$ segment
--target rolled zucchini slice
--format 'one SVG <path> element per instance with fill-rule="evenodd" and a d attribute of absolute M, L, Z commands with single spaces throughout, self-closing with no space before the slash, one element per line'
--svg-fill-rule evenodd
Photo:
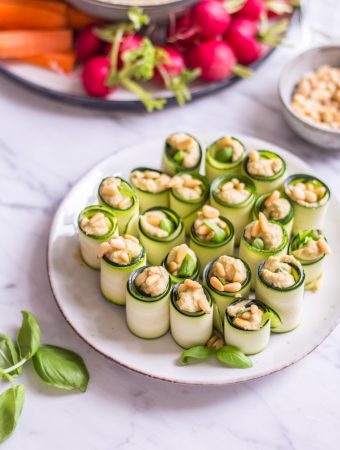
<path fill-rule="evenodd" d="M 171 283 L 170 277 L 163 267 L 155 266 L 145 266 L 138 269 L 131 273 L 127 284 L 126 301 L 126 319 L 129 330 L 135 335 L 144 339 L 154 339 L 162 336 L 169 330 L 170 322 L 170 305 Z"/>
<path fill-rule="evenodd" d="M 228 174 L 218 178 L 212 183 L 210 191 L 210 204 L 221 211 L 221 215 L 228 218 L 234 226 L 235 234 L 235 245 L 239 245 L 241 238 L 243 229 L 249 221 L 251 216 L 251 212 L 255 201 L 256 195 L 255 185 L 249 178 L 236 174 Z"/>
<path fill-rule="evenodd" d="M 285 193 L 290 199 L 293 205 L 295 217 L 292 231 L 295 235 L 298 231 L 310 229 L 322 229 L 323 227 L 331 195 L 329 188 L 326 184 L 315 176 L 304 174 L 296 174 L 291 176 L 285 181 L 284 186 Z"/>
<path fill-rule="evenodd" d="M 257 193 L 259 196 L 265 193 L 268 193 L 280 188 L 286 175 L 286 162 L 279 154 L 266 150 L 257 150 L 249 153 L 243 160 L 243 173 L 253 181 L 255 185 Z"/>
<path fill-rule="evenodd" d="M 205 168 L 205 174 L 211 184 L 216 178 L 229 172 L 236 174 L 241 173 L 243 159 L 246 155 L 246 151 L 245 147 L 241 141 L 234 137 L 228 136 L 224 136 L 213 143 L 206 149 Z"/>
<path fill-rule="evenodd" d="M 262 213 L 260 213 L 258 221 L 254 221 L 247 225 L 244 230 L 240 245 L 239 256 L 248 263 L 251 271 L 251 288 L 255 289 L 255 284 L 257 269 L 258 266 L 262 260 L 271 256 L 277 256 L 286 254 L 288 250 L 288 236 L 285 229 L 281 223 L 272 221 L 268 221 Z"/>
<path fill-rule="evenodd" d="M 186 234 L 190 233 L 191 224 L 195 220 L 196 214 L 203 205 L 207 202 L 209 195 L 209 183 L 206 177 L 196 174 L 178 173 L 170 182 L 171 187 L 170 194 L 170 208 L 175 211 L 182 219 L 184 223 Z"/>
<path fill-rule="evenodd" d="M 171 294 L 170 311 L 170 329 L 173 338 L 178 345 L 184 348 L 189 348 L 196 345 L 205 345 L 208 340 L 211 337 L 213 326 L 212 299 L 208 291 L 196 281 L 186 280 L 176 285 L 173 289 Z M 196 285 L 194 288 L 190 287 L 194 283 Z M 194 291 L 196 292 L 195 297 L 192 296 Z"/>
<path fill-rule="evenodd" d="M 139 213 L 139 204 L 138 199 L 134 190 L 128 182 L 119 177 L 106 177 L 101 182 L 98 189 L 98 200 L 101 205 L 103 205 L 112 210 L 116 217 L 117 217 L 119 234 L 127 233 L 132 235 L 137 236 L 137 229 Z"/>
<path fill-rule="evenodd" d="M 268 220 L 273 220 L 282 224 L 286 230 L 289 238 L 290 237 L 292 230 L 294 218 L 294 209 L 292 204 L 290 200 L 282 195 L 277 189 L 271 193 L 266 193 L 256 199 L 253 210 L 253 219 L 258 219 L 260 212 L 264 213 Z"/>
<path fill-rule="evenodd" d="M 134 236 L 124 235 L 124 237 L 118 237 L 110 240 L 109 242 L 101 244 L 99 255 L 100 259 L 100 286 L 103 296 L 110 302 L 120 305 L 125 305 L 126 301 L 126 286 L 131 272 L 146 264 L 146 257 L 144 248 Z"/>
<path fill-rule="evenodd" d="M 181 132 L 176 132 L 167 137 L 163 154 L 162 165 L 162 170 L 168 174 L 173 175 L 179 172 L 183 172 L 183 171 L 195 174 L 199 173 L 202 157 L 202 150 L 199 141 L 194 137 L 187 133 Z"/>
<path fill-rule="evenodd" d="M 158 206 L 169 207 L 169 187 L 170 177 L 158 170 L 144 167 L 137 167 L 130 173 L 130 180 L 133 187 L 136 192 L 139 202 L 140 212 L 142 213 L 146 210 Z"/>
<path fill-rule="evenodd" d="M 293 256 L 286 255 L 279 257 L 273 257 L 261 262 L 258 267 L 256 278 L 256 287 L 255 296 L 277 312 L 281 320 L 281 324 L 272 330 L 277 333 L 288 332 L 296 328 L 300 323 L 302 319 L 304 300 L 303 301 L 305 275 L 301 265 L 297 262 Z"/>
<path fill-rule="evenodd" d="M 138 229 L 141 242 L 146 251 L 148 263 L 152 265 L 160 265 L 165 256 L 169 253 L 172 248 L 185 242 L 185 232 L 183 222 L 176 212 L 168 208 L 153 207 L 147 210 L 139 219 L 139 225 Z"/>
<path fill-rule="evenodd" d="M 229 305 L 226 310 L 224 317 L 224 336 L 226 344 L 234 346 L 240 349 L 245 355 L 252 355 L 261 352 L 268 346 L 270 335 L 272 321 L 275 317 L 275 325 L 280 321 L 279 317 L 266 305 L 259 300 L 255 300 L 240 298 Z"/>
<path fill-rule="evenodd" d="M 162 261 L 162 266 L 166 269 L 169 274 L 171 281 L 173 285 L 183 281 L 188 278 L 193 280 L 197 280 L 200 275 L 200 263 L 196 255 L 193 250 L 189 248 L 186 244 L 181 244 L 181 245 L 174 247 Z"/>
<path fill-rule="evenodd" d="M 324 268 L 325 256 L 330 254 L 331 251 L 326 239 L 321 230 L 310 229 L 308 230 L 300 231 L 293 237 L 289 246 L 288 253 L 296 258 L 301 264 L 305 273 L 305 285 L 307 288 L 309 284 L 318 280 L 322 277 Z"/>
<path fill-rule="evenodd" d="M 235 300 L 235 297 L 248 297 L 250 289 L 251 273 L 249 265 L 239 257 L 223 255 L 222 256 L 215 258 L 206 265 L 203 274 L 203 283 L 212 296 L 216 303 L 221 320 L 223 320 L 227 306 Z"/>
<path fill-rule="evenodd" d="M 113 237 L 118 235 L 117 219 L 109 209 L 98 205 L 94 205 L 87 207 L 80 212 L 77 222 L 78 226 L 79 234 L 80 250 L 82 258 L 87 265 L 92 268 L 98 270 L 100 267 L 100 262 L 97 256 L 99 251 L 100 244 L 108 240 Z"/>
<path fill-rule="evenodd" d="M 192 225 L 190 235 L 189 244 L 190 248 L 194 251 L 200 262 L 202 272 L 204 268 L 215 256 L 227 255 L 232 255 L 234 250 L 234 229 L 233 225 L 229 220 L 222 216 L 219 216 L 219 211 L 211 206 L 205 205 L 195 221 Z"/>

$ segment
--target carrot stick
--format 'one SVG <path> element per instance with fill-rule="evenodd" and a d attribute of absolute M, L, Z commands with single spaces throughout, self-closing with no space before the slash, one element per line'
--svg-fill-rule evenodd
<path fill-rule="evenodd" d="M 72 32 L 69 30 L 40 30 L 28 31 L 24 30 L 22 31 L 0 31 L 0 58 L 20 58 L 33 56 L 49 52 L 67 52 L 72 50 Z"/>
<path fill-rule="evenodd" d="M 19 4 L 0 2 L 0 29 L 5 30 L 11 30 L 22 29 L 26 30 L 33 29 L 59 29 L 67 27 L 67 21 L 66 14 L 34 6 L 28 2 L 27 4 Z"/>
<path fill-rule="evenodd" d="M 91 16 L 70 6 L 68 8 L 68 26 L 73 29 L 75 30 L 79 30 L 89 25 L 101 25 L 105 23 L 106 22 L 102 19 Z"/>
<path fill-rule="evenodd" d="M 74 52 L 60 53 L 53 53 L 53 52 L 18 59 L 18 61 L 39 66 L 48 69 L 57 73 L 69 73 L 73 71 L 75 65 L 76 57 Z"/>
<path fill-rule="evenodd" d="M 56 0 L 0 0 L 0 5 L 24 6 L 29 6 L 34 7 L 37 9 L 42 9 L 46 10 L 53 11 L 60 14 L 66 15 L 68 6 L 64 3 Z"/>

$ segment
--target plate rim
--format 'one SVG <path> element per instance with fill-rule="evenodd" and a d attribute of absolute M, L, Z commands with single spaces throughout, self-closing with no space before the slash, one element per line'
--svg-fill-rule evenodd
<path fill-rule="evenodd" d="M 246 375 L 230 381 L 220 380 L 201 382 L 186 381 L 154 375 L 129 365 L 114 357 L 106 353 L 88 340 L 66 316 L 62 306 L 59 301 L 53 286 L 51 265 L 52 255 L 52 237 L 57 223 L 56 219 L 63 208 L 64 204 L 82 182 L 85 177 L 89 177 L 99 168 L 109 162 L 112 157 L 124 152 L 134 152 L 139 145 L 138 143 L 122 148 L 111 155 L 101 160 L 90 169 L 80 176 L 71 188 L 62 199 L 55 211 L 50 228 L 47 246 L 46 257 L 48 279 L 54 300 L 61 314 L 66 322 L 77 335 L 90 347 L 105 358 L 126 369 L 154 380 L 158 380 L 174 384 L 197 386 L 217 386 L 232 385 L 248 381 L 259 379 L 278 372 L 291 366 L 302 360 L 322 344 L 329 335 L 333 332 L 340 322 L 340 314 L 330 329 L 322 336 L 317 344 L 307 351 L 290 361 L 279 366 L 257 375 Z M 249 139 L 257 143 L 256 146 L 263 146 L 264 144 L 285 154 L 289 154 L 289 158 L 296 161 L 310 173 L 316 172 L 311 167 L 300 158 L 293 153 L 277 145 L 263 139 L 247 135 L 248 134 L 238 133 L 240 139 L 245 140 Z M 160 135 L 146 141 L 145 144 L 158 141 L 165 138 Z M 340 202 L 333 194 L 332 201 L 340 210 Z M 199 134 L 201 140 L 205 139 L 207 134 Z M 217 135 L 221 131 L 211 132 L 211 134 Z"/>

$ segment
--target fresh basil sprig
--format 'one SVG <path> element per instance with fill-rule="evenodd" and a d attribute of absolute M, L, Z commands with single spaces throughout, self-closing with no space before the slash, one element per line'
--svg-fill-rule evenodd
<path fill-rule="evenodd" d="M 12 386 L 0 395 L 0 443 L 6 440 L 13 432 L 17 424 L 23 406 L 25 395 L 25 389 L 22 384 L 14 385 L 14 378 L 22 373 L 23 366 L 29 359 L 33 358 L 34 367 L 37 373 L 43 381 L 55 387 L 68 390 L 77 389 L 85 393 L 89 379 L 89 374 L 82 358 L 72 351 L 50 345 L 40 345 L 41 331 L 37 320 L 33 314 L 22 310 L 22 324 L 18 332 L 16 345 L 8 335 L 0 334 L 0 381 L 7 380 Z"/>
<path fill-rule="evenodd" d="M 193 256 L 188 253 L 187 253 L 183 260 L 178 272 L 179 277 L 191 277 L 195 271 L 197 265 L 197 261 Z"/>
<path fill-rule="evenodd" d="M 189 361 L 189 358 L 202 360 L 206 359 L 213 354 L 213 350 L 206 347 L 202 345 L 198 345 L 190 348 L 182 352 L 181 357 L 181 364 L 183 365 L 187 365 Z"/>
<path fill-rule="evenodd" d="M 211 229 L 211 230 L 215 232 L 215 236 L 211 239 L 211 242 L 219 243 L 224 241 L 226 238 L 226 232 L 213 222 L 209 220 L 205 220 L 203 223 Z"/>

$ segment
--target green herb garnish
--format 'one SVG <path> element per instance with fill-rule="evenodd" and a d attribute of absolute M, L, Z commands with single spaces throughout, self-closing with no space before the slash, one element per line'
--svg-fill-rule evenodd
<path fill-rule="evenodd" d="M 230 367 L 235 368 L 248 368 L 252 367 L 252 360 L 248 357 L 236 347 L 227 345 L 217 350 L 216 355 L 217 359 L 222 363 Z"/>
<path fill-rule="evenodd" d="M 170 235 L 174 232 L 175 228 L 175 224 L 168 218 L 165 218 L 161 219 L 159 227 L 163 230 L 169 233 L 167 234 Z"/>
<path fill-rule="evenodd" d="M 224 163 L 230 162 L 232 158 L 233 152 L 233 148 L 231 147 L 224 147 L 224 148 L 217 150 L 215 158 L 218 161 Z"/>
<path fill-rule="evenodd" d="M 211 221 L 209 220 L 205 220 L 204 223 L 206 225 L 213 231 L 215 232 L 215 236 L 209 241 L 211 242 L 220 243 L 224 241 L 226 238 L 226 232 L 223 230 L 217 225 Z"/>
<path fill-rule="evenodd" d="M 260 238 L 256 237 L 258 238 L 255 238 L 252 244 L 253 247 L 257 249 L 262 250 L 264 249 L 264 241 Z"/>
<path fill-rule="evenodd" d="M 202 345 L 198 345 L 190 348 L 182 352 L 181 357 L 181 364 L 186 366 L 189 362 L 189 358 L 196 359 L 204 360 L 211 356 L 214 352 L 212 349 L 207 348 L 207 347 Z"/>
<path fill-rule="evenodd" d="M 173 157 L 174 161 L 180 164 L 184 160 L 185 154 L 185 152 L 181 150 L 175 153 Z"/>
<path fill-rule="evenodd" d="M 191 277 L 195 271 L 197 264 L 197 260 L 194 258 L 188 253 L 187 253 L 182 263 L 178 272 L 178 276 L 182 278 L 184 278 Z"/>

